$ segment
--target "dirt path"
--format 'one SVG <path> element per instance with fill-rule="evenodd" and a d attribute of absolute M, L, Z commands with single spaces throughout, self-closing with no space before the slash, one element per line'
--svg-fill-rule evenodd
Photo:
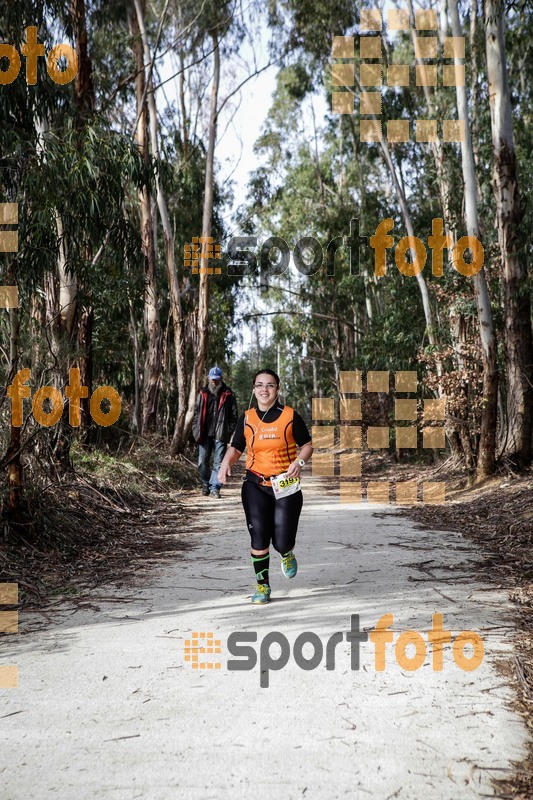
<path fill-rule="evenodd" d="M 278 796 L 282 798 L 378 798 L 382 800 L 451 800 L 494 795 L 490 779 L 508 774 L 511 760 L 524 756 L 527 732 L 521 720 L 505 706 L 512 693 L 494 667 L 498 658 L 509 655 L 513 619 L 505 592 L 475 581 L 476 551 L 457 533 L 420 530 L 387 507 L 341 505 L 308 478 L 298 543 L 299 573 L 291 582 L 282 577 L 276 553 L 271 559 L 272 603 L 265 607 L 251 606 L 252 573 L 237 486 L 220 501 L 189 496 L 187 504 L 208 509 L 203 522 L 212 530 L 190 529 L 199 546 L 163 570 L 156 568 L 146 585 L 128 589 L 106 586 L 91 594 L 91 609 L 66 601 L 45 621 L 40 614 L 20 612 L 20 634 L 3 637 L 1 663 L 19 666 L 19 689 L 1 690 L 0 796 L 2 800 L 107 798 L 112 800 Z M 397 663 L 394 646 L 402 630 L 420 631 L 426 643 L 433 613 L 443 613 L 444 627 L 455 635 L 466 629 L 482 635 L 486 655 L 477 670 L 465 671 L 455 663 L 451 644 L 444 644 L 443 671 L 433 671 L 431 646 L 420 669 L 409 671 Z M 361 631 L 373 629 L 383 614 L 392 614 L 394 642 L 385 644 L 385 671 L 375 671 L 375 643 L 361 641 L 359 669 L 352 669 L 352 648 L 346 637 L 353 615 L 358 615 Z M 221 653 L 204 657 L 221 663 L 220 669 L 194 669 L 184 658 L 184 643 L 194 632 L 212 632 L 221 644 Z M 253 669 L 228 669 L 228 636 L 239 631 L 258 634 L 251 646 L 258 662 Z M 294 641 L 305 630 L 316 635 L 296 653 L 298 662 L 323 654 L 315 669 L 305 670 L 295 661 Z M 326 669 L 326 643 L 336 631 L 345 634 L 335 648 L 335 670 Z M 288 655 L 282 670 L 273 668 L 275 660 Z"/>

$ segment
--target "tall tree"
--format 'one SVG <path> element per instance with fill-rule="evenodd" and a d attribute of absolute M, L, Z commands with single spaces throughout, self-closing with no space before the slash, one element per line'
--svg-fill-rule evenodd
<path fill-rule="evenodd" d="M 483 359 L 483 405 L 482 409 L 480 443 L 477 470 L 478 477 L 482 478 L 494 472 L 496 461 L 496 444 L 498 377 L 496 342 L 489 292 L 484 267 L 473 278 Z M 456 92 L 459 119 L 464 121 L 464 136 L 461 142 L 461 153 L 464 183 L 465 218 L 468 235 L 479 239 L 478 201 L 474 157 L 471 136 L 466 88 L 457 81 Z M 462 38 L 463 34 L 457 6 L 457 0 L 448 0 L 453 37 Z M 457 67 L 461 66 L 460 58 L 455 58 L 454 62 Z"/>
<path fill-rule="evenodd" d="M 162 346 L 157 275 L 156 248 L 152 210 L 152 201 L 149 181 L 138 190 L 141 222 L 141 231 L 146 270 L 146 280 L 143 315 L 146 344 L 144 359 L 142 410 L 142 433 L 156 428 L 162 364 Z M 144 32 L 144 0 L 138 0 L 135 6 L 135 13 L 130 13 L 129 18 L 136 71 L 135 80 L 136 108 L 136 138 L 144 163 L 147 177 L 150 171 L 150 141 L 148 131 L 149 120 L 147 95 L 149 87 L 147 83 L 145 49 L 141 28 Z"/>
<path fill-rule="evenodd" d="M 74 36 L 78 62 L 78 71 L 75 82 L 75 100 L 78 124 L 81 129 L 90 122 L 95 106 L 95 96 L 92 72 L 92 64 L 88 51 L 88 42 L 86 18 L 85 0 L 71 0 L 70 12 L 73 24 Z M 79 352 L 78 363 L 81 384 L 89 388 L 88 396 L 80 399 L 81 411 L 81 427 L 86 438 L 91 425 L 90 406 L 90 396 L 92 392 L 93 372 L 93 345 L 94 307 L 90 293 L 85 285 L 83 293 L 84 299 L 80 305 L 77 336 Z M 72 318 L 75 310 L 77 286 L 76 271 L 71 264 L 65 281 L 62 281 L 61 289 L 66 292 L 69 303 L 73 305 Z M 85 248 L 85 256 L 88 262 L 92 259 L 91 249 L 87 241 Z M 63 307 L 60 293 L 60 302 Z"/>
<path fill-rule="evenodd" d="M 160 175 L 156 171 L 157 204 L 161 218 L 164 240 L 164 250 L 170 293 L 170 305 L 173 324 L 175 356 L 176 361 L 178 396 L 178 407 L 172 444 L 172 449 L 175 453 L 183 446 L 185 425 L 187 376 L 186 372 L 185 343 L 182 309 L 179 282 L 175 258 L 174 236 L 168 210 L 168 206 Z M 159 129 L 155 96 L 151 77 L 152 73 L 151 64 L 155 54 L 151 54 L 145 22 L 144 11 L 144 0 L 135 0 L 136 19 L 140 34 L 144 57 L 144 70 L 148 71 L 145 76 L 149 117 L 150 141 L 154 159 L 159 160 Z M 161 27 L 166 8 L 166 2 L 159 21 Z M 161 360 L 157 376 L 159 381 L 161 370 Z"/>
<path fill-rule="evenodd" d="M 214 161 L 217 131 L 218 111 L 218 98 L 220 82 L 220 59 L 219 36 L 216 24 L 211 33 L 213 48 L 213 63 L 214 67 L 210 106 L 208 141 L 206 159 L 204 198 L 202 226 L 202 238 L 205 243 L 211 237 L 214 193 Z M 188 432 L 192 424 L 196 398 L 201 379 L 205 369 L 207 359 L 209 339 L 209 299 L 210 277 L 207 272 L 208 259 L 203 255 L 200 262 L 201 267 L 197 319 L 195 329 L 197 333 L 197 341 L 195 347 L 195 356 L 193 373 L 190 388 L 188 408 L 185 420 L 185 427 Z"/>
<path fill-rule="evenodd" d="M 520 465 L 528 465 L 531 459 L 533 412 L 533 351 L 530 302 L 526 259 L 518 253 L 518 233 L 523 214 L 518 183 L 510 92 L 508 82 L 504 28 L 504 5 L 502 0 L 485 0 L 485 32 L 493 153 L 493 180 L 498 236 L 502 262 L 502 283 L 503 287 L 507 386 L 506 454 Z"/>

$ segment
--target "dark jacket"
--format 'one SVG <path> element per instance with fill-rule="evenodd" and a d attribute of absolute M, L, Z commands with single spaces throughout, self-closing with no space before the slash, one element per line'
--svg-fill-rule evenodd
<path fill-rule="evenodd" d="M 236 398 L 232 390 L 222 382 L 220 391 L 216 399 L 218 409 L 215 434 L 215 440 L 229 443 L 235 430 L 238 417 Z M 208 384 L 200 390 L 197 398 L 193 421 L 192 432 L 195 440 L 198 444 L 202 444 L 206 435 L 207 423 L 207 412 L 209 391 Z"/>

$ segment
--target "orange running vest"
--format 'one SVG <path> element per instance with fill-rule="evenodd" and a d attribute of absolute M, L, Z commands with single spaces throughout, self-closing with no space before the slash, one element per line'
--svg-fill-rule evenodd
<path fill-rule="evenodd" d="M 296 443 L 293 436 L 292 427 L 294 416 L 294 409 L 286 405 L 277 420 L 271 423 L 262 422 L 255 407 L 245 412 L 245 425 L 244 432 L 247 448 L 246 469 L 268 477 L 285 472 L 296 457 Z"/>

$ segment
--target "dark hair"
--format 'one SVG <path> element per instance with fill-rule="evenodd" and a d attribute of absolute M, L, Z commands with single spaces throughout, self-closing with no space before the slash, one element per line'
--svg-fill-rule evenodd
<path fill-rule="evenodd" d="M 255 384 L 256 379 L 259 374 L 267 374 L 273 377 L 278 388 L 280 384 L 280 379 L 278 375 L 273 371 L 269 369 L 259 369 L 254 375 L 252 381 L 252 385 L 256 385 Z"/>

